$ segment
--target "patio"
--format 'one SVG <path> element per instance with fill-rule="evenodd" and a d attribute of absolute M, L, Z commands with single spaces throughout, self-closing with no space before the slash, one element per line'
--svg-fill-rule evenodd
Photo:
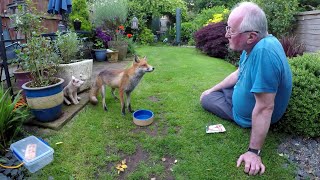
<path fill-rule="evenodd" d="M 63 113 L 60 118 L 52 122 L 43 123 L 38 121 L 34 119 L 30 119 L 30 120 L 26 122 L 26 129 L 30 129 L 29 130 L 30 133 L 34 133 L 31 131 L 37 130 L 35 131 L 40 132 L 47 128 L 50 129 L 54 130 L 58 130 L 60 129 L 78 113 L 89 101 L 89 90 L 80 93 L 79 95 L 81 99 L 80 103 L 76 105 L 72 105 L 68 106 L 64 104 L 63 107 Z M 92 82 L 100 71 L 106 68 L 115 69 L 121 69 L 126 67 L 128 63 L 130 63 L 131 58 L 127 58 L 126 61 L 120 61 L 116 63 L 102 62 L 94 61 L 93 66 L 91 81 Z M 17 84 L 14 79 L 13 76 L 12 72 L 17 68 L 15 65 L 10 65 L 9 68 L 12 86 L 13 86 L 14 93 L 17 93 Z M 1 81 L 5 84 L 5 75 L 3 74 Z"/>

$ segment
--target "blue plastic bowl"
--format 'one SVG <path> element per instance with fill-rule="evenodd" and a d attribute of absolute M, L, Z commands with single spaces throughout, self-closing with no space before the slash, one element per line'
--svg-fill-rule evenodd
<path fill-rule="evenodd" d="M 154 113 L 152 111 L 143 109 L 144 110 L 138 110 L 133 113 L 133 122 L 137 125 L 141 126 L 145 126 L 150 125 L 153 121 L 154 117 Z"/>

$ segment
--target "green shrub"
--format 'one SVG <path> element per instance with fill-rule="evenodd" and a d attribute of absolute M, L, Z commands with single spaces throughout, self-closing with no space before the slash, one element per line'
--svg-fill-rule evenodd
<path fill-rule="evenodd" d="M 298 0 L 290 0 L 286 1 L 280 0 L 253 0 L 265 11 L 268 21 L 268 28 L 270 33 L 280 38 L 280 36 L 289 34 L 293 32 L 291 32 L 294 28 L 292 27 L 294 23 L 295 19 L 294 15 L 297 13 L 299 4 Z"/>
<path fill-rule="evenodd" d="M 77 35 L 77 33 L 73 32 L 68 32 L 64 34 L 63 34 L 60 32 L 57 33 L 57 38 L 55 42 L 59 50 L 61 58 L 62 58 L 62 63 L 63 63 L 67 64 L 72 62 L 72 60 L 75 60 L 78 53 L 82 45 L 82 44 Z"/>
<path fill-rule="evenodd" d="M 293 58 L 289 60 L 293 76 L 293 88 L 291 97 L 287 111 L 284 116 L 282 120 L 279 122 L 280 128 L 287 132 L 294 134 L 298 134 L 310 137 L 320 136 L 320 70 L 320 55 L 318 52 L 317 54 L 305 53 L 304 55 Z"/>
<path fill-rule="evenodd" d="M 10 96 L 9 89 L 5 91 L 1 85 L 0 87 L 0 115 L 1 113 L 0 120 L 0 154 L 3 154 L 8 147 L 11 143 L 13 139 L 18 133 L 19 132 L 22 125 L 23 121 L 27 119 L 29 115 L 30 115 L 28 110 L 24 107 L 18 107 L 16 110 L 15 107 L 16 103 L 18 102 L 21 96 L 20 95 L 20 91 L 17 96 L 16 95 L 13 101 L 12 101 Z"/>
<path fill-rule="evenodd" d="M 214 7 L 207 9 L 202 10 L 201 13 L 198 14 L 196 18 L 192 21 L 195 26 L 196 26 L 196 30 L 198 30 L 209 23 L 207 22 L 212 19 L 214 16 L 214 14 L 223 14 L 222 22 L 223 21 L 225 22 L 227 18 L 229 13 L 223 13 L 226 12 L 226 11 L 224 6 L 214 6 Z"/>
<path fill-rule="evenodd" d="M 144 28 L 139 35 L 139 37 L 138 38 L 140 43 L 144 45 L 148 45 L 153 43 L 154 41 L 154 35 L 150 29 L 146 28 Z"/>
<path fill-rule="evenodd" d="M 72 23 L 75 19 L 77 19 L 81 20 L 81 29 L 83 30 L 90 31 L 92 28 L 91 24 L 89 20 L 89 14 L 88 5 L 86 0 L 73 0 L 72 3 L 72 11 L 70 15 L 70 19 Z M 73 23 L 72 24 L 73 26 Z"/>

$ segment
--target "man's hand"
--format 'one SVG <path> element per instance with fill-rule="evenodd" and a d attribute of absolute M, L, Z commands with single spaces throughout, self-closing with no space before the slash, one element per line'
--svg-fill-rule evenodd
<path fill-rule="evenodd" d="M 245 165 L 244 172 L 249 174 L 250 175 L 255 175 L 259 173 L 259 171 L 261 176 L 265 171 L 265 166 L 262 164 L 261 157 L 251 152 L 247 152 L 243 154 L 242 154 L 237 161 L 237 167 L 241 167 L 240 166 L 243 161 Z"/>

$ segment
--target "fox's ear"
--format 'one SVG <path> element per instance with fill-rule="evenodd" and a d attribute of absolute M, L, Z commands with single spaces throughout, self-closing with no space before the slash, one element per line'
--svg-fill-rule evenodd
<path fill-rule="evenodd" d="M 72 80 L 76 79 L 74 78 L 76 77 L 72 76 Z"/>
<path fill-rule="evenodd" d="M 144 56 L 144 59 L 147 60 L 147 56 Z"/>
<path fill-rule="evenodd" d="M 134 59 L 136 63 L 139 63 L 139 59 L 137 55 L 136 54 Z"/>

